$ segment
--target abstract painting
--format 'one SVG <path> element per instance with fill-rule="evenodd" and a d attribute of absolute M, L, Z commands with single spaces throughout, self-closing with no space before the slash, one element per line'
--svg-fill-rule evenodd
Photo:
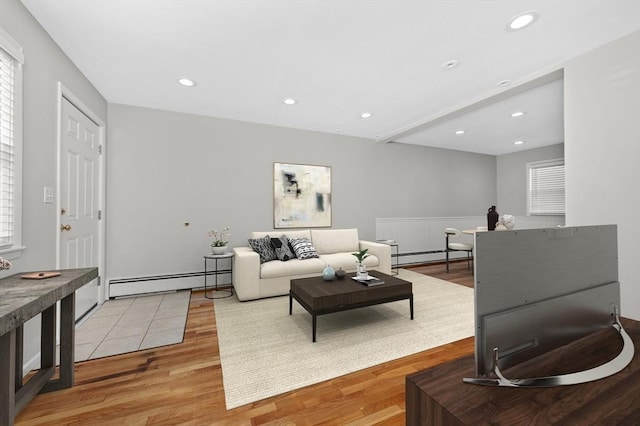
<path fill-rule="evenodd" d="M 284 163 L 274 163 L 274 229 L 285 228 L 330 227 L 331 223 L 331 167 L 327 166 L 292 164 Z"/>

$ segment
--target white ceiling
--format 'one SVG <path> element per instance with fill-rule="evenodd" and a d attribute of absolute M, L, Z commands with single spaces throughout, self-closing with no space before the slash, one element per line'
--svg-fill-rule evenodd
<path fill-rule="evenodd" d="M 497 155 L 562 142 L 562 80 L 532 84 L 538 77 L 562 68 L 564 61 L 640 28 L 640 0 L 489 1 L 361 0 L 21 0 L 26 7 L 109 102 L 368 138 L 382 142 L 395 141 Z M 532 26 L 516 32 L 505 31 L 506 20 L 526 10 L 536 10 L 541 16 Z M 198 82 L 192 89 L 179 86 L 176 79 L 185 76 Z M 455 58 L 461 65 L 451 70 L 442 69 L 441 64 Z M 521 92 L 520 84 L 538 86 L 510 98 L 507 91 Z M 517 120 L 508 116 L 517 108 L 528 113 Z M 297 105 L 287 106 L 281 101 L 289 97 L 297 99 Z M 507 79 L 513 82 L 501 88 L 495 83 Z M 374 114 L 370 119 L 359 118 L 364 111 Z M 517 138 L 527 141 L 524 145 L 512 145 Z M 467 130 L 462 136 L 452 134 L 457 129 Z"/>

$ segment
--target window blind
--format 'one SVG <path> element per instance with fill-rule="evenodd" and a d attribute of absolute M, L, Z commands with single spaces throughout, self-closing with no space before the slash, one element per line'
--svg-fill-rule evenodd
<path fill-rule="evenodd" d="M 0 247 L 13 244 L 15 218 L 14 214 L 15 186 L 14 130 L 15 114 L 14 104 L 15 88 L 15 76 L 16 60 L 6 51 L 0 47 Z"/>
<path fill-rule="evenodd" d="M 529 179 L 529 195 L 528 200 L 529 214 L 533 215 L 540 214 L 552 215 L 565 213 L 565 171 L 564 160 L 553 160 L 533 163 L 528 163 Z"/>

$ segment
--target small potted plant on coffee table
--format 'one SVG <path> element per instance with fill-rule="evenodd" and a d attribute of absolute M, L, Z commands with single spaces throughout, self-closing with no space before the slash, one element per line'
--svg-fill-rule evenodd
<path fill-rule="evenodd" d="M 367 254 L 368 250 L 369 249 L 363 249 L 356 253 L 352 253 L 357 259 L 357 277 L 363 279 L 367 278 L 368 274 L 363 262 L 368 256 L 369 258 L 369 254 Z"/>

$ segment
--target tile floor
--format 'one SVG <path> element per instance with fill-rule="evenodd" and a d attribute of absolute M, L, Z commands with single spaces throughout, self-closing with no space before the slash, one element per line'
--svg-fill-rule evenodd
<path fill-rule="evenodd" d="M 75 329 L 75 358 L 76 362 L 182 342 L 184 333 L 190 298 L 190 291 L 180 291 L 173 293 L 161 294 L 111 300 L 106 301 Z"/>

